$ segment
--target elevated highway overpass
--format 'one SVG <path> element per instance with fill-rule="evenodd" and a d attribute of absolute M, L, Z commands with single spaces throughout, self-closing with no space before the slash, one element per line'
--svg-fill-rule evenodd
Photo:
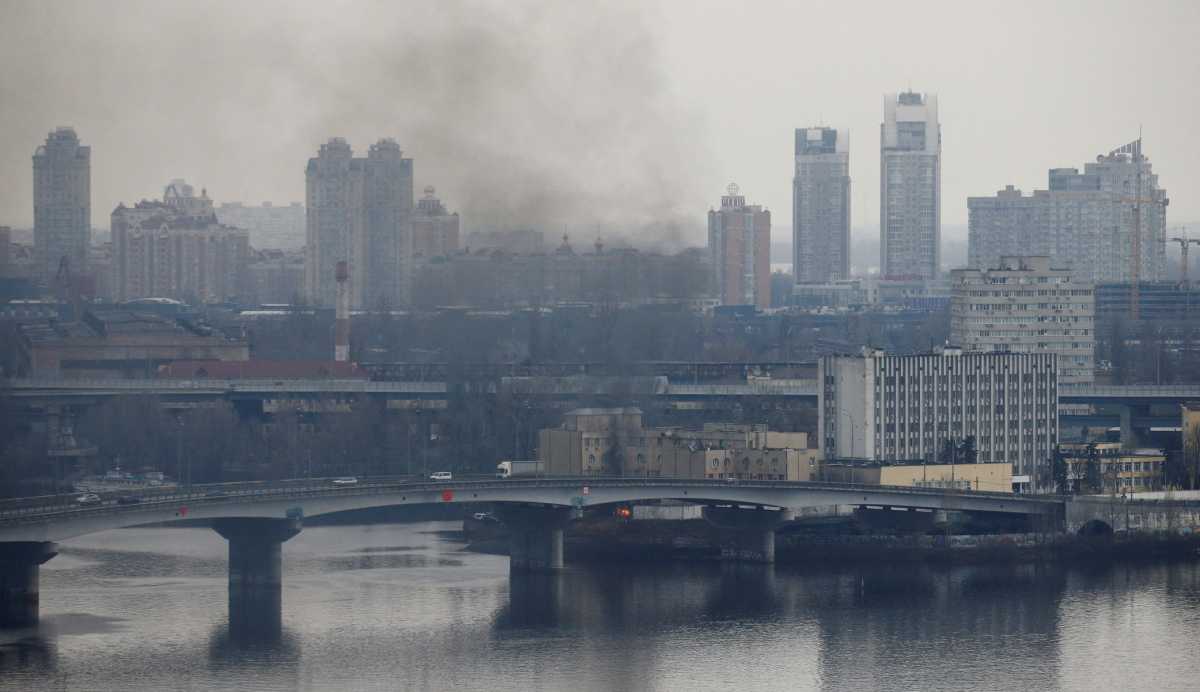
<path fill-rule="evenodd" d="M 0 393 L 23 399 L 67 400 L 79 397 L 103 397 L 132 394 L 186 397 L 363 395 L 446 396 L 453 388 L 444 381 L 379 381 L 356 379 L 108 379 L 15 378 L 0 382 Z M 490 392 L 505 388 L 526 396 L 574 396 L 610 391 L 614 383 L 636 380 L 640 385 L 637 393 L 669 398 L 754 397 L 759 396 L 810 399 L 815 401 L 818 393 L 816 379 L 762 380 L 731 384 L 671 382 L 667 377 L 626 378 L 580 376 L 536 378 L 500 378 L 487 385 Z M 1060 403 L 1123 404 L 1175 403 L 1200 399 L 1200 384 L 1194 385 L 1062 385 L 1059 390 Z"/>

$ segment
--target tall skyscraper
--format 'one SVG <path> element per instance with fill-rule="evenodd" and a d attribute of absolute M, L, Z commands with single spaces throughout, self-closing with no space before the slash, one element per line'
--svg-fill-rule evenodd
<path fill-rule="evenodd" d="M 850 183 L 847 132 L 823 127 L 814 127 L 795 130 L 795 167 L 793 185 L 793 270 L 795 283 L 825 283 L 850 276 Z"/>
<path fill-rule="evenodd" d="M 50 286 L 56 276 L 62 261 L 66 257 L 71 274 L 80 275 L 87 273 L 87 258 L 90 241 L 90 147 L 81 146 L 74 130 L 69 127 L 59 127 L 47 136 L 46 142 L 37 148 L 33 156 L 34 226 L 35 255 L 40 278 Z"/>
<path fill-rule="evenodd" d="M 884 121 L 881 126 L 881 199 L 880 203 L 881 273 L 884 277 L 906 277 L 935 278 L 940 270 L 940 169 L 941 137 L 936 95 L 908 92 L 886 95 L 884 101 Z"/>
<path fill-rule="evenodd" d="M 770 307 L 770 212 L 757 205 L 747 205 L 736 184 L 729 184 L 726 195 L 722 196 L 720 210 L 710 210 L 708 217 L 708 243 L 714 280 L 718 296 L 722 305 L 753 305 L 759 309 Z"/>
<path fill-rule="evenodd" d="M 366 158 L 355 158 L 348 143 L 343 138 L 333 138 L 319 148 L 318 156 L 309 160 L 306 172 L 306 285 L 309 298 L 319 305 L 334 305 L 337 293 L 335 272 L 338 261 L 348 262 L 350 302 L 353 308 L 362 309 L 408 302 L 411 279 L 413 184 L 413 161 L 403 157 L 399 145 L 392 139 L 382 139 L 370 147 Z"/>
<path fill-rule="evenodd" d="M 249 234 L 245 230 L 219 224 L 211 201 L 204 190 L 197 197 L 192 186 L 177 178 L 165 187 L 163 200 L 141 201 L 131 208 L 121 204 L 112 212 L 111 221 L 113 254 L 112 263 L 112 293 L 117 300 L 155 297 L 197 302 L 217 302 L 245 298 L 248 291 Z"/>
<path fill-rule="evenodd" d="M 1126 152 L 1098 156 L 1096 163 L 1087 163 L 1082 174 L 1076 168 L 1058 168 L 1049 170 L 1048 190 L 1035 190 L 1030 197 L 1009 185 L 993 197 L 968 197 L 969 227 L 968 264 L 981 270 L 996 266 L 1002 257 L 1014 255 L 1047 255 L 1054 265 L 1069 269 L 1076 280 L 1100 283 L 1131 281 L 1132 275 L 1132 251 L 1135 226 L 1140 235 L 1140 279 L 1147 282 L 1164 278 L 1167 197 L 1145 156 L 1139 165 Z M 1141 167 L 1140 224 L 1134 223 L 1138 165 Z"/>

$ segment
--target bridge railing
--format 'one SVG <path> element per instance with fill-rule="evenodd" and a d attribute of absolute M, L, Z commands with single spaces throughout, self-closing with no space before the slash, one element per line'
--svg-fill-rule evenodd
<path fill-rule="evenodd" d="M 80 504 L 77 500 L 79 494 L 59 495 L 0 500 L 0 521 L 44 520 L 52 516 L 92 514 L 134 510 L 140 507 L 182 506 L 239 500 L 248 501 L 333 494 L 341 495 L 374 494 L 398 490 L 489 489 L 520 487 L 561 488 L 566 485 L 606 487 L 640 487 L 683 486 L 691 488 L 755 488 L 798 489 L 874 493 L 886 492 L 918 496 L 939 496 L 984 497 L 1017 502 L 1062 502 L 1063 497 L 1039 495 L 1017 495 L 1002 492 L 871 485 L 866 484 L 793 481 L 720 480 L 666 477 L 622 476 L 587 477 L 579 476 L 553 476 L 517 479 L 471 478 L 445 482 L 409 476 L 367 477 L 349 485 L 337 485 L 334 478 L 297 479 L 197 485 L 189 487 L 138 488 L 96 493 L 102 500 L 97 504 Z M 122 504 L 121 498 L 138 497 L 137 503 Z M 847 504 L 854 504 L 852 497 L 847 497 Z"/>

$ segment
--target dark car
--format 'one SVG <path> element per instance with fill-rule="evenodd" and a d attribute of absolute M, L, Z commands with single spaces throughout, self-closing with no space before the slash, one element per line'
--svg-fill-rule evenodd
<path fill-rule="evenodd" d="M 143 498 L 136 496 L 122 496 L 117 499 L 117 505 L 128 505 L 139 504 L 143 502 Z"/>

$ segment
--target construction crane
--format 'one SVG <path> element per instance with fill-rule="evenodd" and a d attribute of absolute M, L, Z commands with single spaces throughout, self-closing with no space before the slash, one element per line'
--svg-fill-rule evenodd
<path fill-rule="evenodd" d="M 1186 235 L 1186 228 L 1180 227 L 1178 230 L 1182 231 L 1181 235 L 1163 241 L 1165 243 L 1174 242 L 1179 243 L 1181 256 L 1181 271 L 1180 273 L 1181 283 L 1185 289 L 1189 287 L 1189 263 L 1188 259 L 1189 251 L 1189 246 L 1192 244 L 1200 245 L 1200 239 L 1189 239 Z"/>
<path fill-rule="evenodd" d="M 1130 278 L 1131 282 L 1130 299 L 1130 317 L 1134 320 L 1139 319 L 1140 305 L 1141 224 L 1141 205 L 1143 201 L 1153 202 L 1153 199 L 1142 199 L 1142 173 L 1141 134 L 1139 130 L 1139 138 L 1132 142 L 1110 152 L 1108 156 L 1113 157 L 1123 154 L 1130 154 L 1135 167 L 1136 185 L 1134 198 L 1121 198 L 1121 202 L 1134 204 L 1133 215 L 1134 227 L 1132 237 L 1131 267 Z"/>

